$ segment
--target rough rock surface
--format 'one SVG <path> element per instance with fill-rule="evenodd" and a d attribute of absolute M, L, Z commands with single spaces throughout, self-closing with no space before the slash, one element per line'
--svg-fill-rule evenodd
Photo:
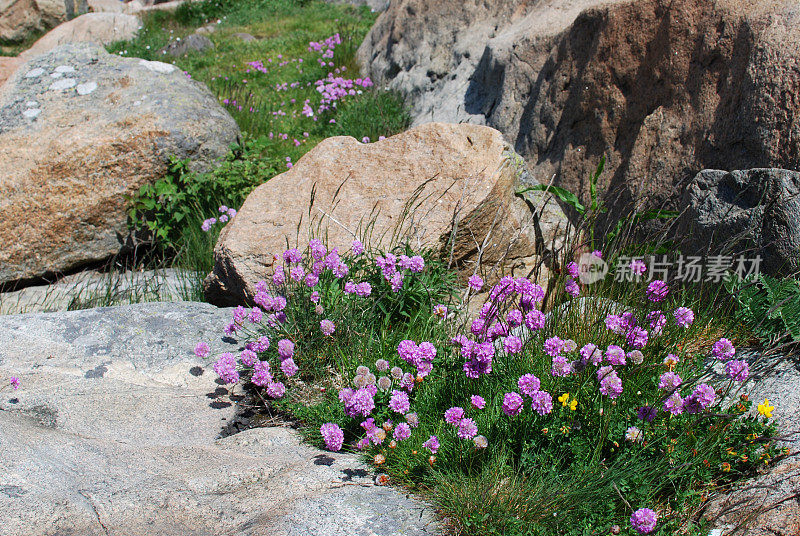
<path fill-rule="evenodd" d="M 86 0 L 0 0 L 0 40 L 11 41 L 21 41 L 36 32 L 41 32 L 88 11 Z"/>
<path fill-rule="evenodd" d="M 203 84 L 190 80 L 172 65 L 110 55 L 95 44 L 64 45 L 26 62 L 0 90 L 0 210 L 13 216 L 0 221 L 0 283 L 31 278 L 54 272 L 63 272 L 89 262 L 103 260 L 120 251 L 120 239 L 126 232 L 126 195 L 136 192 L 141 186 L 164 175 L 170 155 L 191 159 L 194 169 L 209 168 L 238 137 L 238 127 Z"/>
<path fill-rule="evenodd" d="M 384 11 L 389 8 L 390 0 L 326 0 L 327 2 L 334 3 L 344 3 L 351 4 L 357 6 L 368 6 L 373 12 Z"/>
<path fill-rule="evenodd" d="M 375 143 L 363 144 L 350 137 L 328 138 L 302 157 L 292 169 L 272 179 L 252 192 L 236 216 L 223 230 L 215 248 L 215 266 L 206 281 L 206 296 L 212 303 L 234 304 L 254 295 L 254 284 L 271 273 L 274 260 L 289 244 L 304 247 L 311 235 L 326 236 L 329 247 L 347 250 L 355 236 L 377 247 L 404 242 L 415 248 L 428 247 L 438 249 L 443 257 L 462 269 L 472 271 L 481 247 L 483 266 L 499 264 L 507 271 L 520 267 L 559 246 L 567 225 L 564 214 L 552 198 L 538 193 L 523 199 L 513 194 L 522 187 L 536 183 L 528 174 L 523 162 L 495 130 L 481 126 L 430 123 Z"/>
<path fill-rule="evenodd" d="M 135 271 L 102 273 L 94 271 L 86 271 L 66 276 L 51 284 L 28 286 L 20 290 L 4 292 L 0 292 L 0 315 L 41 312 L 62 311 L 135 302 L 160 302 L 182 301 L 188 293 L 188 284 L 197 276 L 174 269 Z"/>
<path fill-rule="evenodd" d="M 41 54 L 45 53 L 62 44 L 89 42 L 104 45 L 114 42 L 133 39 L 142 25 L 140 19 L 136 16 L 119 13 L 87 13 L 59 25 L 37 41 L 27 50 L 19 55 L 24 59 L 29 59 Z"/>
<path fill-rule="evenodd" d="M 646 0 L 605 2 L 517 1 L 509 2 L 397 0 L 380 17 L 359 50 L 359 60 L 376 83 L 398 89 L 411 97 L 418 123 L 429 120 L 470 120 L 500 129 L 529 164 L 533 175 L 586 196 L 588 179 L 603 154 L 609 158 L 600 185 L 607 203 L 614 206 L 612 217 L 642 200 L 645 207 L 676 206 L 687 183 L 702 169 L 747 169 L 757 167 L 798 169 L 800 161 L 800 57 L 800 7 L 795 0 Z"/>
<path fill-rule="evenodd" d="M 87 0 L 87 2 L 90 12 L 103 13 L 125 13 L 126 3 L 120 0 Z"/>
<path fill-rule="evenodd" d="M 712 498 L 704 516 L 715 521 L 714 525 L 724 536 L 795 536 L 800 533 L 800 453 L 797 442 L 800 437 L 800 363 L 796 356 L 772 355 L 750 352 L 740 356 L 750 363 L 751 379 L 742 389 L 756 405 L 767 398 L 776 408 L 773 414 L 781 434 L 788 440 L 782 443 L 790 448 L 790 455 L 763 474 L 739 486 L 735 490 Z M 720 368 L 719 372 L 724 378 L 724 373 Z"/>
<path fill-rule="evenodd" d="M 171 42 L 162 50 L 168 55 L 174 57 L 181 57 L 187 54 L 197 52 L 201 52 L 214 47 L 214 43 L 207 37 L 201 34 L 196 33 Z"/>
<path fill-rule="evenodd" d="M 231 436 L 237 408 L 220 397 L 227 391 L 217 384 L 209 363 L 195 357 L 191 349 L 196 340 L 211 341 L 215 351 L 236 350 L 239 346 L 229 339 L 221 339 L 220 329 L 231 313 L 202 303 L 151 304 L 71 312 L 0 317 L 0 377 L 19 376 L 23 385 L 16 392 L 4 391 L 0 400 L 0 521 L 6 534 L 41 536 L 57 534 L 103 535 L 122 534 L 133 536 L 240 535 L 286 536 L 304 534 L 334 536 L 371 533 L 379 536 L 435 534 L 431 508 L 391 488 L 374 486 L 365 467 L 352 455 L 323 452 L 302 444 L 296 432 L 286 428 L 250 428 Z"/>
<path fill-rule="evenodd" d="M 792 273 L 800 269 L 800 172 L 780 169 L 751 169 L 728 172 L 717 170 L 704 170 L 696 176 L 685 191 L 683 205 L 687 208 L 682 215 L 683 234 L 689 238 L 695 250 L 707 249 L 710 244 L 724 244 L 726 249 L 710 251 L 715 254 L 762 256 L 762 269 L 772 273 Z"/>

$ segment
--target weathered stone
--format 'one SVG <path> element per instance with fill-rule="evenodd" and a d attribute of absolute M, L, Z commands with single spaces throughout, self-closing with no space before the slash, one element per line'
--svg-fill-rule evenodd
<path fill-rule="evenodd" d="M 162 50 L 172 57 L 180 57 L 190 53 L 201 52 L 214 47 L 214 43 L 207 37 L 201 34 L 192 34 L 186 37 L 172 41 Z"/>
<path fill-rule="evenodd" d="M 769 355 L 753 352 L 741 352 L 736 356 L 749 362 L 751 379 L 740 390 L 748 394 L 754 405 L 752 410 L 755 414 L 755 406 L 768 398 L 775 407 L 773 416 L 778 426 L 779 436 L 785 438 L 778 443 L 789 448 L 791 455 L 754 478 L 738 485 L 731 491 L 712 497 L 703 514 L 724 536 L 795 536 L 800 533 L 800 502 L 796 499 L 800 493 L 800 464 L 798 457 L 797 441 L 800 437 L 800 364 L 795 356 Z M 726 379 L 722 367 L 717 365 L 719 380 Z M 730 396 L 738 396 L 737 391 Z"/>
<path fill-rule="evenodd" d="M 120 240 L 127 235 L 125 196 L 165 175 L 170 156 L 191 159 L 193 169 L 209 169 L 238 137 L 237 125 L 203 84 L 190 80 L 172 65 L 110 55 L 96 44 L 64 45 L 26 62 L 0 90 L 0 209 L 15 216 L 0 221 L 0 283 L 37 277 L 54 272 L 62 272 L 112 256 L 120 250 Z M 56 80 L 49 75 L 62 65 L 73 67 L 76 71 Z M 23 114 L 32 100 L 41 111 L 34 119 Z M 59 82 L 65 89 L 49 89 Z"/>
<path fill-rule="evenodd" d="M 215 303 L 233 303 L 253 296 L 255 283 L 271 273 L 274 255 L 280 255 L 287 243 L 304 246 L 311 234 L 326 235 L 329 246 L 346 250 L 355 236 L 364 237 L 373 245 L 383 247 L 403 241 L 415 248 L 437 248 L 443 257 L 465 272 L 473 269 L 480 249 L 483 266 L 500 265 L 500 271 L 508 273 L 560 246 L 566 226 L 565 217 L 555 201 L 540 193 L 528 193 L 526 200 L 514 195 L 519 188 L 536 183 L 529 175 L 520 157 L 507 145 L 500 133 L 485 126 L 427 124 L 375 143 L 364 144 L 345 136 L 326 139 L 299 160 L 293 168 L 252 191 L 237 215 L 223 230 L 215 249 L 215 267 L 206 281 L 206 297 Z"/>
<path fill-rule="evenodd" d="M 87 0 L 87 2 L 90 12 L 103 13 L 125 13 L 126 3 L 120 0 Z"/>
<path fill-rule="evenodd" d="M 379 85 L 399 89 L 411 98 L 417 123 L 430 120 L 464 120 L 486 124 L 500 130 L 527 161 L 535 175 L 588 197 L 588 179 L 603 154 L 608 160 L 599 184 L 611 218 L 619 218 L 631 209 L 676 208 L 689 181 L 702 169 L 747 169 L 757 167 L 800 168 L 800 58 L 796 53 L 800 38 L 800 8 L 794 0 L 758 0 L 750 3 L 736 0 L 671 0 L 510 2 L 399 0 L 380 16 L 358 53 L 366 73 Z"/>
<path fill-rule="evenodd" d="M 133 39 L 141 27 L 141 22 L 136 16 L 119 13 L 87 13 L 59 25 L 37 41 L 27 50 L 20 54 L 21 59 L 27 60 L 41 54 L 45 53 L 62 44 L 88 42 L 104 45 L 117 41 L 121 41 Z"/>
<path fill-rule="evenodd" d="M 88 11 L 86 0 L 0 0 L 0 40 L 11 41 L 22 41 L 32 34 L 44 31 L 72 18 Z"/>
<path fill-rule="evenodd" d="M 231 35 L 233 36 L 231 37 L 235 37 L 239 39 L 244 42 L 250 42 L 258 40 L 252 35 L 248 33 L 236 33 Z"/>
<path fill-rule="evenodd" d="M 683 204 L 686 208 L 681 218 L 682 234 L 688 238 L 688 243 L 694 251 L 712 254 L 760 256 L 762 260 L 761 269 L 770 273 L 795 273 L 800 267 L 800 172 L 779 169 L 751 169 L 728 172 L 716 170 L 704 170 L 696 176 L 685 191 Z"/>
<path fill-rule="evenodd" d="M 332 3 L 343 3 L 350 4 L 356 6 L 367 6 L 374 12 L 384 11 L 389 8 L 390 0 L 324 0 Z"/>
<path fill-rule="evenodd" d="M 0 519 L 5 533 L 32 536 L 63 534 L 105 536 L 109 534 L 183 536 L 190 534 L 297 535 L 346 536 L 354 533 L 414 536 L 436 532 L 431 509 L 395 489 L 373 486 L 367 469 L 354 455 L 323 452 L 302 444 L 297 433 L 288 428 L 250 428 L 235 434 L 245 417 L 224 396 L 228 391 L 217 383 L 209 362 L 193 356 L 192 346 L 199 340 L 209 341 L 215 351 L 238 351 L 239 345 L 219 331 L 231 313 L 205 304 L 151 304 L 60 313 L 0 317 L 0 377 L 19 376 L 21 388 L 0 397 L 0 441 L 4 454 L 0 459 Z"/>

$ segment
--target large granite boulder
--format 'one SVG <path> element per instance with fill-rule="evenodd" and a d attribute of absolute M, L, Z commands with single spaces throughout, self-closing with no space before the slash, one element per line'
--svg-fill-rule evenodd
<path fill-rule="evenodd" d="M 197 340 L 209 341 L 215 351 L 236 351 L 240 346 L 220 332 L 231 313 L 205 304 L 148 304 L 70 312 L 0 317 L 0 378 L 19 377 L 22 385 L 17 391 L 4 390 L 0 397 L 0 522 L 6 535 L 46 536 L 58 534 L 150 536 L 223 535 L 298 535 L 345 536 L 363 534 L 416 536 L 435 532 L 430 508 L 392 488 L 373 486 L 369 472 L 354 455 L 324 452 L 302 444 L 297 433 L 287 427 L 251 428 L 246 416 L 229 401 L 208 362 L 193 356 L 192 347 Z"/>
<path fill-rule="evenodd" d="M 227 152 L 229 145 L 237 139 L 239 128 L 204 85 L 190 79 L 172 65 L 111 55 L 94 44 L 71 44 L 58 47 L 25 63 L 0 90 L 0 210 L 11 216 L 0 221 L 0 283 L 33 278 L 64 271 L 111 257 L 120 250 L 120 242 L 126 234 L 126 196 L 165 174 L 170 156 L 191 160 L 193 169 L 208 169 Z"/>
<path fill-rule="evenodd" d="M 761 256 L 761 269 L 771 273 L 793 273 L 800 269 L 800 172 L 780 169 L 751 169 L 728 172 L 717 170 L 704 170 L 696 176 L 685 191 L 683 204 L 686 208 L 681 216 L 682 234 L 688 238 L 692 250 L 712 254 Z"/>
<path fill-rule="evenodd" d="M 299 160 L 293 168 L 253 190 L 234 219 L 223 230 L 216 245 L 214 270 L 206 280 L 206 296 L 212 303 L 233 304 L 253 296 L 255 283 L 271 273 L 275 255 L 280 255 L 287 243 L 304 247 L 311 236 L 327 237 L 328 246 L 346 250 L 355 236 L 381 248 L 405 242 L 415 248 L 434 248 L 456 267 L 472 274 L 479 256 L 484 266 L 499 265 L 501 272 L 527 266 L 561 245 L 567 220 L 555 201 L 539 192 L 516 197 L 515 191 L 538 182 L 530 177 L 522 161 L 497 130 L 481 126 L 430 123 L 375 143 L 361 143 L 350 137 L 327 138 Z"/>
<path fill-rule="evenodd" d="M 34 33 L 44 31 L 72 18 L 87 12 L 88 8 L 86 0 L 0 0 L 0 41 L 9 41 L 13 42 L 22 41 Z"/>
<path fill-rule="evenodd" d="M 397 0 L 381 15 L 358 52 L 366 73 L 379 85 L 397 89 L 411 96 L 417 123 L 430 120 L 467 120 L 495 127 L 509 139 L 541 181 L 555 176 L 555 184 L 576 191 L 586 200 L 589 177 L 603 154 L 607 157 L 606 171 L 599 182 L 612 219 L 632 208 L 678 207 L 686 185 L 701 169 L 798 168 L 800 164 L 800 84 L 800 7 L 795 0 L 667 0 L 503 2 Z"/>

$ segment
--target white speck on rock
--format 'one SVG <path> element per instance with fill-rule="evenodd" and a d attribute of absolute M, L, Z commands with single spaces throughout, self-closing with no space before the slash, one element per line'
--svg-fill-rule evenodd
<path fill-rule="evenodd" d="M 138 100 L 133 103 L 134 106 L 139 106 L 141 105 L 141 101 L 139 100 Z"/>
<path fill-rule="evenodd" d="M 63 73 L 58 72 L 54 72 L 50 74 L 50 76 L 51 78 L 56 79 L 61 78 L 63 75 Z"/>
<path fill-rule="evenodd" d="M 143 66 L 149 70 L 163 74 L 169 74 L 173 72 L 176 68 L 175 66 L 165 63 L 156 61 L 140 60 L 139 64 Z"/>
<path fill-rule="evenodd" d="M 35 108 L 29 108 L 22 112 L 23 116 L 29 119 L 33 119 L 37 117 L 41 112 L 41 109 Z"/>
<path fill-rule="evenodd" d="M 38 106 L 38 102 L 36 101 L 27 101 L 25 104 L 25 106 L 29 108 Z"/>
<path fill-rule="evenodd" d="M 73 67 L 68 65 L 62 65 L 55 68 L 55 72 L 62 73 L 67 73 L 74 72 L 77 70 Z"/>
<path fill-rule="evenodd" d="M 76 83 L 77 83 L 75 79 L 71 78 L 64 78 L 57 81 L 50 85 L 49 90 L 62 90 L 69 89 L 75 87 Z"/>
<path fill-rule="evenodd" d="M 87 95 L 91 93 L 97 89 L 98 85 L 95 81 L 91 81 L 86 83 L 80 84 L 76 87 L 78 95 Z"/>
<path fill-rule="evenodd" d="M 34 68 L 26 73 L 25 76 L 27 78 L 32 78 L 40 76 L 46 71 L 42 68 Z"/>

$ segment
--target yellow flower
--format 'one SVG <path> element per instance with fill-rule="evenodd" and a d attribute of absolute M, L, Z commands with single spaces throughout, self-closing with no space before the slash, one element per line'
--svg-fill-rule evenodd
<path fill-rule="evenodd" d="M 569 397 L 570 397 L 569 393 L 565 393 L 558 397 L 558 401 L 562 403 L 562 406 L 567 407 L 568 405 Z"/>
<path fill-rule="evenodd" d="M 772 418 L 772 412 L 775 408 L 769 404 L 769 400 L 765 399 L 763 403 L 757 406 L 759 414 L 760 414 L 768 418 Z"/>
<path fill-rule="evenodd" d="M 575 411 L 577 409 L 577 405 L 578 403 L 576 399 L 573 399 L 569 404 L 569 408 L 571 411 Z"/>

